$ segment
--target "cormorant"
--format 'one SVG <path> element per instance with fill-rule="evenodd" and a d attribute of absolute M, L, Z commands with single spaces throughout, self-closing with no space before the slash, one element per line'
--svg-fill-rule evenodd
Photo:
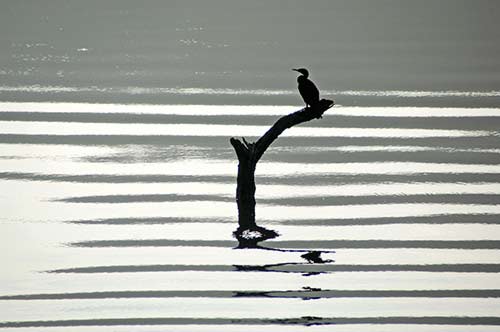
<path fill-rule="evenodd" d="M 298 85 L 298 89 L 303 99 L 306 104 L 306 107 L 313 106 L 319 102 L 319 91 L 315 84 L 310 80 L 308 78 L 309 74 L 308 70 L 304 68 L 298 69 L 291 69 L 298 72 L 302 74 L 297 79 Z"/>

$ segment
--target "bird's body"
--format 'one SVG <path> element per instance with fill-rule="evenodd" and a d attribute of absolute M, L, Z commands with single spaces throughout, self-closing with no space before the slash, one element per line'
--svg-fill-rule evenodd
<path fill-rule="evenodd" d="M 309 106 L 313 106 L 319 102 L 319 91 L 315 84 L 310 80 L 308 78 L 309 74 L 306 68 L 302 68 L 298 69 L 292 69 L 302 74 L 297 79 L 298 85 L 298 89 L 307 107 Z"/>

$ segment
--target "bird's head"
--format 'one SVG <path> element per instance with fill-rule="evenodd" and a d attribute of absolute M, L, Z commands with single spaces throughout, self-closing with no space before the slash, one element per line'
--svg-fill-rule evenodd
<path fill-rule="evenodd" d="M 307 69 L 303 68 L 298 68 L 300 69 L 293 69 L 291 70 L 296 71 L 300 73 L 306 77 L 306 79 L 309 75 L 309 73 Z"/>

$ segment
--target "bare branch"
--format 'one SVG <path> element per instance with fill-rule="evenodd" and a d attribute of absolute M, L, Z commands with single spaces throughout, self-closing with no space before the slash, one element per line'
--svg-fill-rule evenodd
<path fill-rule="evenodd" d="M 244 238 L 245 230 L 251 230 L 257 232 L 260 240 L 277 236 L 276 232 L 257 226 L 255 219 L 255 193 L 256 189 L 254 173 L 257 163 L 267 149 L 278 137 L 283 131 L 295 125 L 317 118 L 321 118 L 324 112 L 333 106 L 333 101 L 322 99 L 317 104 L 312 107 L 303 109 L 282 117 L 255 143 L 250 143 L 244 138 L 239 139 L 231 138 L 230 142 L 235 150 L 239 161 L 238 168 L 236 199 L 238 210 L 238 216 L 239 228 L 235 234 L 240 240 Z M 252 237 L 253 240 L 257 239 Z"/>
<path fill-rule="evenodd" d="M 334 102 L 330 100 L 322 99 L 319 103 L 312 107 L 303 109 L 285 116 L 279 119 L 255 144 L 256 146 L 255 159 L 256 163 L 260 159 L 269 146 L 274 142 L 283 131 L 296 125 L 316 118 L 318 119 L 322 117 L 323 113 L 333 106 Z"/>

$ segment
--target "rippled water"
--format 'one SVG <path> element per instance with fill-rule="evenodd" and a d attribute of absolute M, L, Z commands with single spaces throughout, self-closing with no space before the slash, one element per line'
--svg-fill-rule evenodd
<path fill-rule="evenodd" d="M 0 329 L 53 331 L 131 331 L 296 331 L 305 329 L 332 331 L 495 331 L 500 323 L 500 227 L 498 223 L 500 212 L 500 112 L 497 108 L 334 107 L 320 120 L 288 130 L 267 151 L 257 169 L 257 221 L 281 234 L 278 238 L 261 243 L 264 249 L 238 249 L 232 234 L 237 226 L 234 197 L 237 162 L 228 138 L 232 136 L 260 136 L 279 116 L 297 109 L 287 106 L 128 105 L 57 103 L 0 103 L 1 262 L 0 289 Z M 300 256 L 310 250 L 320 250 L 325 263 L 310 263 Z"/>
<path fill-rule="evenodd" d="M 494 1 L 315 0 L 259 1 L 216 0 L 150 1 L 120 0 L 76 0 L 18 1 L 0 3 L 0 312 L 0 330 L 33 331 L 403 331 L 497 331 L 500 324 L 500 228 L 500 117 L 498 9 Z M 237 228 L 235 196 L 237 161 L 228 138 L 239 135 L 255 140 L 280 116 L 297 110 L 301 102 L 292 68 L 306 66 L 324 97 L 334 99 L 337 105 L 322 118 L 288 130 L 268 149 L 257 169 L 257 220 L 261 225 L 279 232 L 280 237 L 262 243 L 263 249 L 239 249 L 231 233 Z M 310 263 L 300 255 L 319 250 L 324 263 Z"/>

